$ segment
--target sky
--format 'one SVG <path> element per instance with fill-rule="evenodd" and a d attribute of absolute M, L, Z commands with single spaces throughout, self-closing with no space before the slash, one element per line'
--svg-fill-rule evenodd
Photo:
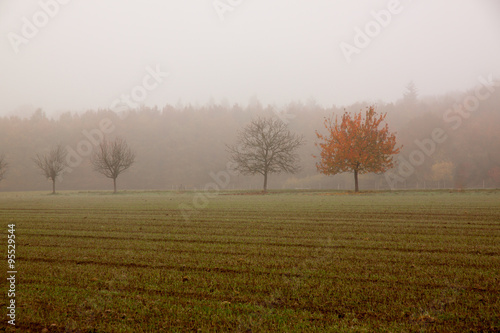
<path fill-rule="evenodd" d="M 0 0 L 0 115 L 21 115 L 31 108 L 42 108 L 49 116 L 67 111 L 81 112 L 89 109 L 131 107 L 141 104 L 162 107 L 166 104 L 203 105 L 211 101 L 245 105 L 255 96 L 264 104 L 284 105 L 293 101 L 306 101 L 312 98 L 322 106 L 340 106 L 362 101 L 380 101 L 391 102 L 401 98 L 409 81 L 414 82 L 421 96 L 466 90 L 477 85 L 479 76 L 500 78 L 500 0 L 398 0 L 379 1 L 325 0 L 90 0 Z"/>

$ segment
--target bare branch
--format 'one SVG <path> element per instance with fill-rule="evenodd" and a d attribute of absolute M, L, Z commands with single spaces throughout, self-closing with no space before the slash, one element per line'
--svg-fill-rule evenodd
<path fill-rule="evenodd" d="M 114 183 L 114 190 L 116 193 L 116 180 L 119 175 L 131 167 L 135 161 L 135 155 L 129 147 L 125 140 L 118 137 L 114 142 L 110 142 L 105 139 L 101 142 L 97 148 L 97 151 L 92 155 L 91 160 L 94 167 L 94 170 L 104 175 L 105 177 L 113 179 Z"/>
<path fill-rule="evenodd" d="M 36 166 L 40 169 L 42 173 L 46 178 L 51 180 L 53 184 L 53 193 L 55 193 L 55 183 L 56 179 L 60 176 L 63 170 L 67 167 L 66 163 L 66 159 L 67 151 L 62 145 L 59 145 L 54 148 L 44 155 L 37 154 L 33 160 Z"/>
<path fill-rule="evenodd" d="M 249 175 L 260 174 L 264 176 L 264 190 L 267 190 L 267 175 L 271 173 L 282 173 L 280 172 L 295 173 L 301 169 L 298 164 L 300 160 L 296 151 L 304 142 L 303 137 L 292 133 L 288 130 L 287 125 L 282 121 L 276 118 L 258 118 L 254 120 L 239 133 L 238 138 L 238 144 L 234 146 L 227 146 L 231 161 L 236 164 L 236 170 L 245 175 Z"/>

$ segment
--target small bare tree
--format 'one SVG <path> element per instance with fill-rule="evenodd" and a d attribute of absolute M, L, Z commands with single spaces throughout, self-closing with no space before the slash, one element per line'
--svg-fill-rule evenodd
<path fill-rule="evenodd" d="M 94 167 L 94 170 L 104 175 L 105 177 L 113 179 L 114 189 L 114 193 L 117 193 L 116 181 L 117 177 L 123 172 L 132 166 L 135 161 L 135 155 L 129 147 L 125 140 L 120 138 L 118 138 L 111 142 L 105 139 L 101 142 L 92 156 L 91 161 Z"/>
<path fill-rule="evenodd" d="M 260 174 L 264 176 L 264 180 L 263 191 L 267 191 L 268 174 L 285 172 L 290 173 L 295 173 L 300 170 L 298 163 L 300 159 L 296 151 L 304 142 L 303 137 L 292 133 L 284 122 L 276 118 L 258 118 L 254 120 L 239 133 L 237 145 L 233 146 L 227 146 L 230 156 L 230 160 L 236 164 L 236 170 L 245 175 L 251 175 Z"/>
<path fill-rule="evenodd" d="M 0 155 L 0 181 L 4 179 L 5 174 L 7 170 L 8 164 L 5 159 L 5 157 L 4 155 Z"/>
<path fill-rule="evenodd" d="M 55 184 L 56 180 L 67 166 L 66 163 L 66 157 L 67 153 L 66 149 L 62 145 L 58 145 L 46 154 L 42 155 L 37 154 L 33 160 L 37 167 L 41 170 L 43 175 L 48 179 L 52 180 L 52 194 L 55 194 Z"/>

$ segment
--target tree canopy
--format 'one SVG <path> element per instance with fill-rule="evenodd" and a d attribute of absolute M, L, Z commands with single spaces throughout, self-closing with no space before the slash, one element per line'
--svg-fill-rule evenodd
<path fill-rule="evenodd" d="M 345 172 L 353 172 L 355 180 L 355 191 L 359 192 L 358 175 L 366 173 L 382 173 L 394 167 L 393 155 L 398 154 L 401 148 L 396 148 L 396 139 L 395 134 L 389 133 L 388 124 L 381 126 L 386 117 L 386 114 L 377 115 L 374 106 L 370 106 L 364 114 L 360 112 L 354 114 L 344 113 L 339 121 L 338 117 L 325 119 L 324 124 L 327 131 L 326 136 L 316 131 L 317 138 L 321 141 L 316 145 L 321 148 L 320 161 L 316 164 L 319 172 L 328 175 L 333 175 Z"/>

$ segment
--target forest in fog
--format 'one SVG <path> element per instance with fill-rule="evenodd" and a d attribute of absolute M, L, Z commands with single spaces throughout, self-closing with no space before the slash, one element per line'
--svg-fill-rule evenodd
<path fill-rule="evenodd" d="M 56 117 L 49 117 L 39 108 L 26 118 L 14 116 L 0 118 L 0 156 L 4 155 L 9 166 L 4 178 L 0 183 L 0 191 L 29 190 L 50 190 L 50 182 L 43 177 L 32 161 L 36 154 L 45 153 L 59 143 L 67 148 L 73 166 L 57 183 L 58 190 L 112 190 L 112 181 L 93 171 L 89 156 L 96 143 L 103 119 L 109 122 L 106 137 L 111 139 L 118 137 L 124 138 L 136 154 L 136 163 L 118 178 L 118 190 L 151 189 L 167 190 L 202 189 L 223 171 L 227 171 L 228 155 L 226 145 L 234 143 L 239 130 L 257 116 L 275 116 L 288 124 L 290 130 L 305 137 L 306 143 L 300 148 L 301 170 L 298 174 L 269 175 L 269 189 L 338 189 L 351 190 L 353 186 L 352 173 L 326 177 L 317 172 L 313 155 L 318 155 L 316 131 L 324 132 L 323 118 L 348 112 L 359 112 L 374 103 L 377 113 L 386 113 L 390 131 L 396 132 L 398 144 L 404 147 L 397 158 L 402 169 L 393 170 L 389 182 L 386 175 L 367 174 L 360 177 L 361 190 L 397 188 L 484 188 L 500 187 L 500 92 L 496 89 L 470 111 L 459 111 L 459 107 L 469 102 L 475 90 L 432 97 L 419 98 L 413 86 L 409 91 L 396 103 L 362 102 L 346 107 L 321 107 L 313 99 L 303 102 L 292 102 L 281 108 L 261 104 L 256 96 L 251 98 L 247 106 L 212 101 L 204 105 L 167 105 L 162 108 L 143 106 L 134 110 L 89 110 L 83 113 L 65 112 Z M 261 189 L 262 177 L 233 175 L 225 189 Z M 438 142 L 432 141 L 435 129 L 444 130 Z"/>

